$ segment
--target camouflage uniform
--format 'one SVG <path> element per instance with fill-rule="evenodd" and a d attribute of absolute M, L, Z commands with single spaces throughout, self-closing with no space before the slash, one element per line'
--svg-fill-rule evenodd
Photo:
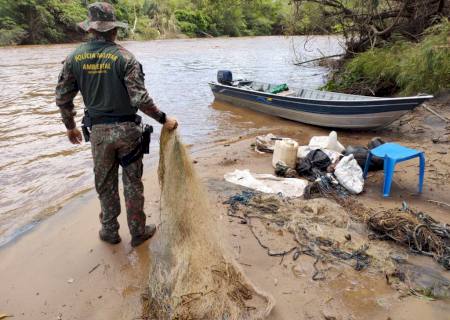
<path fill-rule="evenodd" d="M 101 212 L 100 217 L 104 230 L 110 233 L 118 232 L 119 226 L 117 218 L 120 213 L 120 202 L 118 188 L 118 172 L 119 164 L 117 159 L 131 152 L 139 142 L 141 134 L 141 130 L 135 123 L 129 122 L 117 124 L 103 124 L 93 126 L 91 134 L 91 145 L 94 162 L 95 182 L 96 189 L 98 193 L 101 205 Z M 122 177 L 127 214 L 128 226 L 132 235 L 138 235 L 142 234 L 146 219 L 143 209 L 144 204 L 142 176 L 143 170 L 142 158 L 123 168 Z"/>
<path fill-rule="evenodd" d="M 165 123 L 165 114 L 159 110 L 150 97 L 144 85 L 144 75 L 141 65 L 131 53 L 116 43 L 97 38 L 80 46 L 66 58 L 58 82 L 56 90 L 56 104 L 60 109 L 63 122 L 68 130 L 76 128 L 74 118 L 75 114 L 73 100 L 80 90 L 87 109 L 92 118 L 122 117 L 135 115 L 138 109 L 161 123 Z M 100 218 L 103 230 L 110 234 L 117 234 L 119 227 L 117 218 L 120 213 L 120 201 L 118 189 L 118 177 L 119 159 L 133 150 L 140 141 L 141 133 L 140 127 L 133 122 L 120 122 L 114 123 L 93 125 L 91 133 L 91 145 L 94 164 L 95 184 L 101 205 L 101 211 Z M 132 236 L 141 236 L 144 231 L 146 217 L 143 210 L 144 203 L 142 178 L 143 166 L 141 158 L 124 168 L 122 177 L 126 204 L 128 225 Z M 79 25 L 87 31 L 91 28 L 103 32 L 122 25 L 116 22 L 112 6 L 106 3 L 95 3 L 89 7 L 89 21 Z"/>

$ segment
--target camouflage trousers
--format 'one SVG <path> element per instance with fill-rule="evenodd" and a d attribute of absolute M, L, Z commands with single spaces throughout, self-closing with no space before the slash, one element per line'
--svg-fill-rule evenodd
<path fill-rule="evenodd" d="M 121 210 L 118 184 L 119 158 L 130 153 L 137 145 L 142 134 L 139 126 L 131 122 L 126 122 L 115 124 L 106 124 L 96 125 L 92 127 L 91 136 L 91 146 L 94 163 L 95 183 L 96 190 L 98 194 L 101 206 L 100 220 L 103 230 L 112 234 L 117 233 L 119 229 L 119 224 L 117 220 Z M 129 229 L 132 236 L 138 236 L 144 233 L 146 218 L 143 208 L 144 204 L 143 187 L 142 179 L 143 169 L 142 156 L 140 159 L 122 169 L 122 177 L 127 215 L 127 220 Z"/>

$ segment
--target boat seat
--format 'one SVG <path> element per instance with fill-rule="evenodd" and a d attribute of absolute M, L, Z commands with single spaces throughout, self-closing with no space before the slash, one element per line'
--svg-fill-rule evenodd
<path fill-rule="evenodd" d="M 270 87 L 270 84 L 265 84 L 256 82 L 252 82 L 249 86 L 252 90 L 261 92 L 265 92 L 269 91 Z"/>
<path fill-rule="evenodd" d="M 277 94 L 277 95 L 282 96 L 291 97 L 296 96 L 296 92 L 291 90 L 286 90 L 288 91 L 284 91 Z"/>
<path fill-rule="evenodd" d="M 295 97 L 299 97 L 307 99 L 318 100 L 347 101 L 362 100 L 370 100 L 377 99 L 377 97 L 364 96 L 325 91 L 310 89 L 302 88 L 299 89 L 284 91 L 277 93 L 277 95 L 284 96 Z M 270 93 L 275 88 L 280 85 L 254 81 L 242 80 L 238 80 L 237 86 L 244 89 L 262 92 L 266 93 Z"/>

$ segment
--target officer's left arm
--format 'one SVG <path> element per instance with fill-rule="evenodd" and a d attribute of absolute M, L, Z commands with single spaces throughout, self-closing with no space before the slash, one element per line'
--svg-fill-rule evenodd
<path fill-rule="evenodd" d="M 144 75 L 141 64 L 133 57 L 127 61 L 125 68 L 125 73 L 124 80 L 130 99 L 132 105 L 140 110 L 147 115 L 151 117 L 157 121 L 163 124 L 166 122 L 166 114 L 160 110 L 156 105 L 145 87 L 144 79 Z"/>
<path fill-rule="evenodd" d="M 142 65 L 133 57 L 126 62 L 124 82 L 127 88 L 132 106 L 136 107 L 144 113 L 162 124 L 171 131 L 177 128 L 178 124 L 177 120 L 175 118 L 169 117 L 156 106 L 145 87 L 144 78 L 144 73 L 142 69 Z"/>
<path fill-rule="evenodd" d="M 62 121 L 67 129 L 68 130 L 72 130 L 76 128 L 76 124 L 74 120 L 75 113 L 73 101 L 79 90 L 79 88 L 75 77 L 71 69 L 69 58 L 64 63 L 63 68 L 59 76 L 57 85 L 55 93 L 56 97 L 56 104 L 59 108 L 61 113 Z"/>

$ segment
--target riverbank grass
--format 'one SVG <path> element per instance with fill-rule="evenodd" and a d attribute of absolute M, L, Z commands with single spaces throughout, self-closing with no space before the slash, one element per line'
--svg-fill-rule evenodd
<path fill-rule="evenodd" d="M 335 72 L 324 88 L 324 90 L 345 92 L 354 94 L 375 95 L 379 96 L 388 95 L 397 95 L 404 96 L 422 93 L 437 94 L 450 88 L 450 24 L 447 20 L 427 30 L 425 35 L 421 42 L 417 43 L 402 41 L 398 41 L 393 44 L 380 48 L 375 48 L 359 54 L 354 58 L 345 63 L 342 68 Z"/>

